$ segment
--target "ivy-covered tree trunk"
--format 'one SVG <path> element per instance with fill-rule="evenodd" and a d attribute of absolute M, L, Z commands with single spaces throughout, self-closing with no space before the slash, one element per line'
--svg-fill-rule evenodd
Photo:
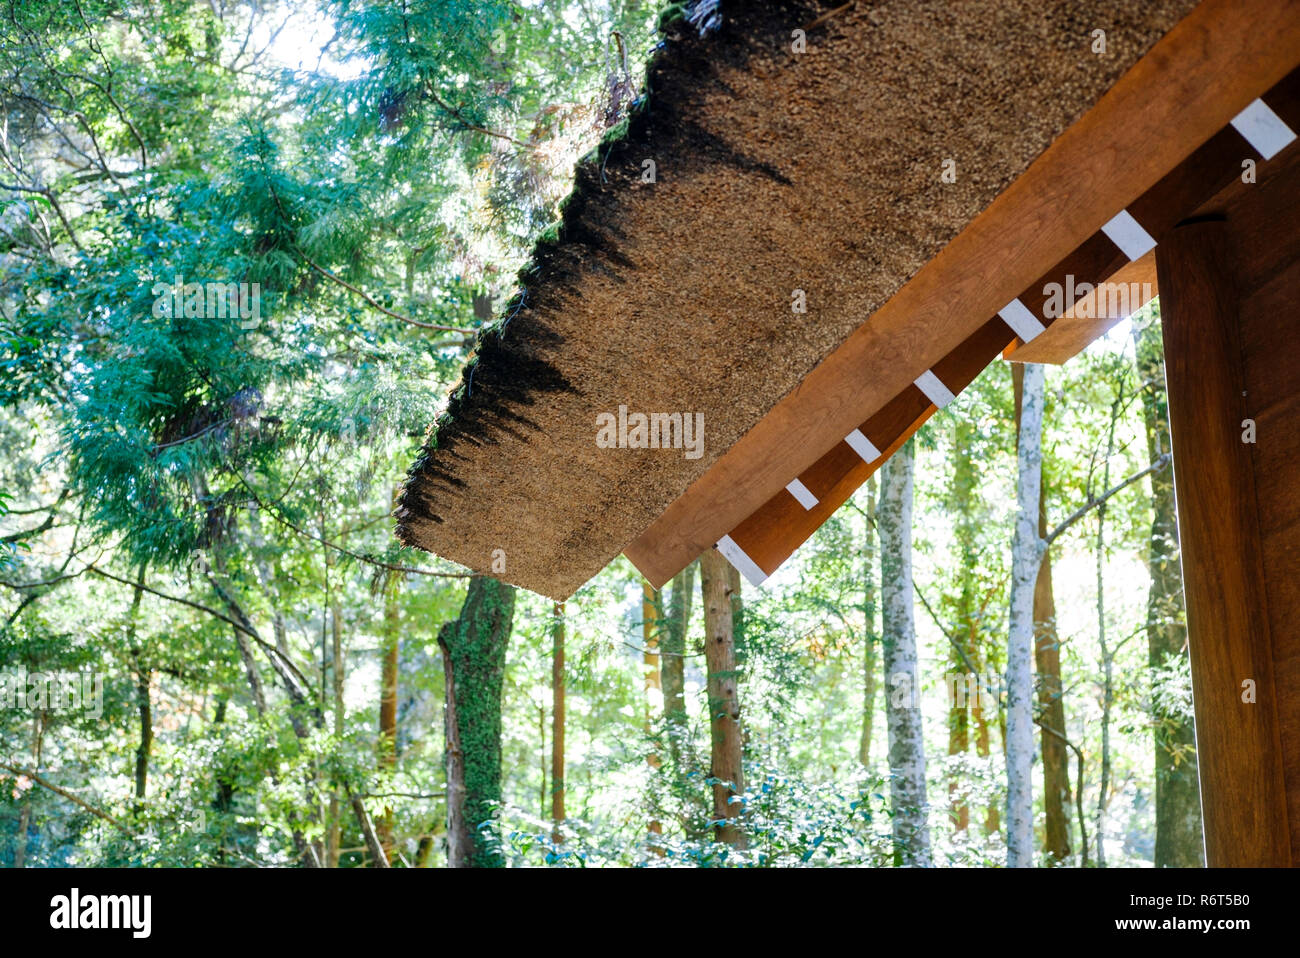
<path fill-rule="evenodd" d="M 506 651 L 511 630 L 515 600 L 515 589 L 497 580 L 476 575 L 471 581 L 459 617 L 440 628 L 438 641 L 443 654 L 446 697 L 447 842 L 449 867 L 502 867 L 505 861 L 493 830 L 480 827 L 492 819 L 500 800 L 502 695 Z"/>
<path fill-rule="evenodd" d="M 1024 364 L 1017 447 L 1017 513 L 1012 549 L 1012 575 L 1006 674 L 1007 703 L 1006 746 L 1007 781 L 1006 816 L 1008 867 L 1032 867 L 1034 863 L 1034 826 L 1032 800 L 1032 771 L 1034 714 L 1033 689 L 1034 593 L 1044 546 L 1038 532 L 1042 467 L 1042 428 L 1045 394 L 1045 372 L 1040 364 Z"/>
<path fill-rule="evenodd" d="M 919 680 L 914 618 L 911 550 L 914 456 L 913 441 L 909 441 L 882 466 L 878 521 L 880 530 L 883 664 L 886 677 L 887 721 L 895 861 L 896 865 L 927 867 L 932 865 L 926 787 L 926 762 L 919 697 Z"/>
<path fill-rule="evenodd" d="M 743 743 L 741 728 L 735 645 L 735 627 L 734 598 L 729 563 L 716 549 L 709 549 L 700 558 L 702 600 L 705 617 L 705 653 L 707 672 L 707 697 L 712 746 L 710 777 L 714 783 L 712 787 L 714 820 L 726 822 L 717 829 L 717 840 L 743 848 L 746 840 L 743 830 L 728 822 L 743 812 L 743 802 L 731 800 L 745 796 L 742 761 Z"/>
<path fill-rule="evenodd" d="M 1191 713 L 1163 709 L 1156 703 L 1154 719 L 1155 740 L 1156 832 L 1154 859 L 1155 867 L 1199 867 L 1205 864 L 1194 725 Z M 1162 469 L 1150 474 L 1153 513 L 1148 556 L 1150 583 L 1147 613 L 1148 660 L 1153 675 L 1187 659 L 1188 651 L 1173 476 L 1172 469 Z M 1141 380 L 1146 439 L 1151 463 L 1170 450 L 1170 440 L 1162 339 L 1157 317 L 1133 324 L 1139 376 Z"/>

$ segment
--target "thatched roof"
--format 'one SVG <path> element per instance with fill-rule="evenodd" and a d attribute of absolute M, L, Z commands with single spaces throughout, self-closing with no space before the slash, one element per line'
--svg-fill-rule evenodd
<path fill-rule="evenodd" d="M 648 528 L 672 502 L 973 219 L 1195 4 L 1190 0 L 1004 0 L 998 3 L 917 2 L 830 4 L 761 1 L 721 4 L 722 27 L 703 36 L 678 19 L 648 71 L 649 97 L 622 137 L 580 167 L 557 241 L 539 244 L 520 299 L 507 308 L 504 321 L 480 338 L 474 357 L 408 482 L 397 515 L 401 540 L 554 598 L 567 597 Z M 698 459 L 679 449 L 602 448 L 597 442 L 598 415 L 631 412 L 702 414 L 704 444 Z M 807 31 L 806 52 L 791 51 L 795 29 Z M 1091 51 L 1095 29 L 1105 30 L 1106 54 Z M 646 159 L 654 161 L 655 182 L 642 182 Z M 955 183 L 941 174 L 955 160 Z M 793 311 L 802 289 L 807 312 Z"/>

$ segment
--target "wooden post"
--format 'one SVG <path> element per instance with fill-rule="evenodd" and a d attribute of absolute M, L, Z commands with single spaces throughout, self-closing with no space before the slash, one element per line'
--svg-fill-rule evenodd
<path fill-rule="evenodd" d="M 1241 427 L 1245 414 L 1236 266 L 1226 224 L 1221 218 L 1186 223 L 1166 233 L 1156 248 L 1162 315 L 1179 530 L 1188 625 L 1207 864 L 1211 866 L 1278 866 L 1292 863 L 1254 470 L 1248 445 L 1242 442 Z"/>

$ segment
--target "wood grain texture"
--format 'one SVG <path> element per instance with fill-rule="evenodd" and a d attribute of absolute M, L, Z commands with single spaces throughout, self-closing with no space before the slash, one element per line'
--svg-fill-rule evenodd
<path fill-rule="evenodd" d="M 1202 220 L 1170 230 L 1156 250 L 1162 296 L 1163 335 L 1194 695 L 1207 862 L 1210 866 L 1287 866 L 1293 859 L 1274 674 L 1264 563 L 1251 450 L 1240 438 L 1245 406 L 1239 323 L 1239 289 L 1228 227 L 1223 220 Z M 1243 702 L 1243 682 L 1254 682 L 1255 702 Z"/>
<path fill-rule="evenodd" d="M 1293 863 L 1300 863 L 1300 691 L 1300 639 L 1294 626 L 1300 616 L 1300 345 L 1295 332 L 1300 303 L 1300 150 L 1290 149 L 1290 162 L 1255 185 L 1243 185 L 1213 204 L 1223 208 L 1236 257 L 1240 294 L 1240 346 L 1243 376 L 1243 416 L 1255 420 L 1256 442 L 1248 446 L 1253 467 L 1275 688 L 1277 692 L 1276 716 L 1287 797 Z"/>
<path fill-rule="evenodd" d="M 1153 251 L 1131 263 L 1104 233 L 1097 232 L 1019 296 L 1020 302 L 1048 328 L 1027 347 L 1017 339 L 1002 353 L 1013 361 L 1064 362 L 1137 306 L 1144 305 L 1158 287 Z M 845 443 L 838 444 L 798 478 L 820 501 L 807 511 L 783 491 L 770 499 L 728 534 L 765 573 L 772 574 L 936 410 L 911 384 L 859 428 L 885 455 L 874 463 L 863 463 Z M 1257 167 L 1258 184 L 1242 184 L 1242 157 L 1256 157 L 1252 147 L 1230 126 L 1210 139 L 1130 206 L 1159 236 L 1190 215 L 1204 213 L 1208 207 L 1220 213 L 1237 202 L 1252 210 L 1275 208 L 1285 214 L 1292 210 L 1286 195 L 1270 196 L 1267 185 L 1300 163 L 1300 149 L 1290 149 Z M 1004 345 L 1009 330 L 996 316 L 932 369 L 953 392 L 962 392 Z M 1103 281 L 1109 284 L 1124 283 L 1132 295 L 1122 310 L 1106 290 L 1081 298 L 1058 320 L 1044 314 L 1049 284 L 1078 287 L 1079 283 Z M 1266 101 L 1288 124 L 1300 129 L 1300 69 L 1266 92 Z M 1278 231 L 1266 223 L 1241 242 L 1256 263 L 1273 264 L 1279 255 L 1268 245 Z"/>
<path fill-rule="evenodd" d="M 1043 332 L 1029 343 L 1015 346 L 1005 357 L 1012 361 L 1026 363 L 1064 364 L 1120 321 L 1146 304 L 1158 291 L 1154 250 L 1127 264 L 1104 280 L 1104 284 L 1125 286 L 1141 295 L 1126 298 L 1127 310 L 1112 309 L 1114 301 L 1101 286 L 1077 302 Z"/>
<path fill-rule="evenodd" d="M 1093 237 L 1101 225 L 1156 184 L 1190 154 L 1221 131 L 1240 110 L 1287 75 L 1300 61 L 1300 4 L 1292 0 L 1259 0 L 1250 4 L 1206 0 L 1174 28 L 964 230 L 728 450 L 623 551 L 656 587 L 741 523 L 841 442 L 844 436 L 906 389 L 917 376 L 954 351 L 999 309 Z"/>
<path fill-rule="evenodd" d="M 853 494 L 856 490 L 933 415 L 936 409 L 914 384 L 909 386 L 885 407 L 857 428 L 883 452 L 880 458 L 870 463 L 864 462 L 847 443 L 841 442 L 798 478 L 820 501 L 808 511 L 783 490 L 729 534 L 764 572 L 771 574 Z M 952 392 L 961 393 L 997 355 L 1012 334 L 1000 319 L 992 319 L 959 349 L 935 365 L 933 371 Z"/>

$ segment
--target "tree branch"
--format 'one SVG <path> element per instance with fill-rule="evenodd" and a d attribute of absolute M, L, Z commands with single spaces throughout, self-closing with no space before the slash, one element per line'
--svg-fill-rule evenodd
<path fill-rule="evenodd" d="M 1043 540 L 1043 544 L 1048 547 L 1075 523 L 1081 519 L 1091 510 L 1106 503 L 1111 497 L 1149 474 L 1160 470 L 1170 462 L 1171 456 L 1166 452 L 1149 465 L 1099 496 L 1090 496 L 1087 501 L 1067 517 L 1048 535 Z"/>
<path fill-rule="evenodd" d="M 0 763 L 0 769 L 4 769 L 16 775 L 24 776 L 44 788 L 72 802 L 76 805 L 110 824 L 127 835 L 133 837 L 133 833 L 123 824 L 115 818 L 102 810 L 90 804 L 76 795 L 46 780 L 34 771 L 23 769 L 4 763 Z"/>

